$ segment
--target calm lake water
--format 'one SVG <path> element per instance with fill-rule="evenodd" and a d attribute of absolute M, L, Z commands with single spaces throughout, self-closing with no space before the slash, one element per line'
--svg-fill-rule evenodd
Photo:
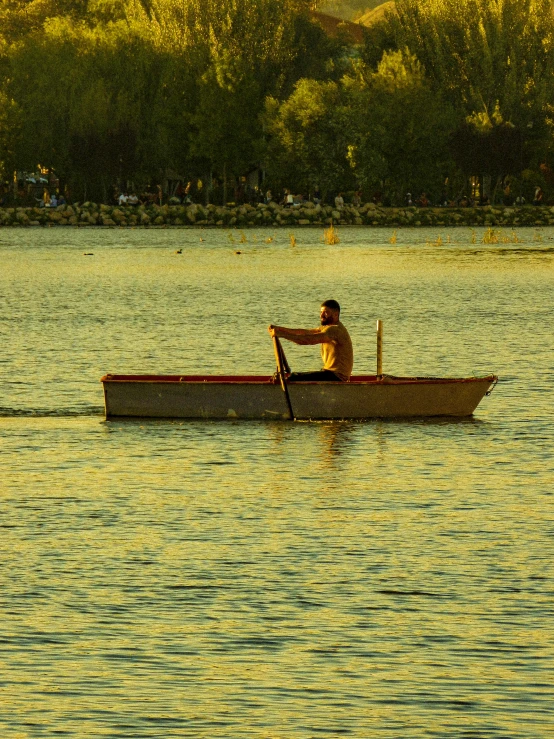
<path fill-rule="evenodd" d="M 338 246 L 323 246 L 321 229 L 296 230 L 297 247 L 291 247 L 287 230 L 232 232 L 209 230 L 0 230 L 0 737 L 23 739 L 34 737 L 106 737 L 308 739 L 332 737 L 538 739 L 554 736 L 554 343 L 553 338 L 554 230 L 523 229 L 484 245 L 482 229 L 400 230 L 391 244 L 392 230 L 343 228 Z M 355 346 L 355 373 L 375 372 L 375 319 L 385 321 L 384 370 L 391 374 L 467 375 L 496 372 L 502 380 L 470 420 L 346 423 L 182 422 L 104 422 L 100 378 L 104 373 L 272 373 L 274 360 L 266 325 L 317 326 L 320 301 L 338 298 Z M 293 370 L 319 368 L 318 349 L 285 345 Z"/>

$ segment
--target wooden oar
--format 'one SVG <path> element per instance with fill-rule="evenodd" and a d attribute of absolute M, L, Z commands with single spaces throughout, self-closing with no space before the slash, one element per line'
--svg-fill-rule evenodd
<path fill-rule="evenodd" d="M 278 340 L 278 346 L 282 362 L 283 368 L 286 374 L 290 374 L 291 370 L 287 360 L 285 354 L 283 347 L 279 339 Z"/>
<path fill-rule="evenodd" d="M 294 415 L 291 402 L 285 375 L 285 364 L 290 373 L 283 350 L 278 337 L 273 337 L 273 342 L 277 368 L 277 372 L 283 392 L 284 392 L 290 419 L 290 420 L 294 420 Z"/>

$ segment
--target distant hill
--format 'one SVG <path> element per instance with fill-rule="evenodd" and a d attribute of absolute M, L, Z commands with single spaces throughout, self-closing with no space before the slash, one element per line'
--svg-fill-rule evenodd
<path fill-rule="evenodd" d="M 351 22 L 340 18 L 317 11 L 311 11 L 311 18 L 319 24 L 329 36 L 333 37 L 340 36 L 346 36 L 349 40 L 355 44 L 362 44 L 364 37 L 364 31 L 360 24 Z"/>
<path fill-rule="evenodd" d="M 394 0 L 388 0 L 383 2 L 374 8 L 369 10 L 357 19 L 357 23 L 367 27 L 369 27 L 384 19 L 386 12 L 392 12 L 395 8 L 395 4 Z"/>
<path fill-rule="evenodd" d="M 320 12 L 341 18 L 345 20 L 356 21 L 362 15 L 369 11 L 375 9 L 386 0 L 325 0 L 322 2 L 318 2 L 317 7 Z"/>
<path fill-rule="evenodd" d="M 318 23 L 330 37 L 345 36 L 355 44 L 363 44 L 364 36 L 364 27 L 368 28 L 384 19 L 386 11 L 395 11 L 395 0 L 351 0 L 351 2 L 340 2 L 336 1 L 320 5 L 318 10 L 312 10 L 310 14 L 312 19 Z M 355 12 L 351 7 L 363 3 L 366 9 L 364 13 Z M 355 22 L 347 19 L 347 15 L 355 18 Z M 340 13 L 336 9 L 340 4 Z M 347 14 L 348 7 L 350 10 Z"/>

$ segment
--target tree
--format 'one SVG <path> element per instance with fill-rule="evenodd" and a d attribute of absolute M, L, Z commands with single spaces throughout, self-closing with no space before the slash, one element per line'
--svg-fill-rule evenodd
<path fill-rule="evenodd" d="M 470 128 L 482 141 L 490 137 L 490 148 L 507 150 L 514 139 L 514 127 L 517 131 L 522 169 L 536 150 L 537 139 L 544 137 L 544 110 L 554 91 L 552 83 L 554 67 L 554 23 L 551 0 L 401 0 L 396 1 L 396 16 L 391 16 L 388 21 L 400 48 L 406 47 L 418 58 L 433 86 L 459 110 L 462 139 Z M 480 155 L 473 163 L 465 156 L 465 165 L 475 170 L 484 163 L 492 173 L 495 162 L 486 163 Z"/>
<path fill-rule="evenodd" d="M 70 17 L 81 20 L 87 17 L 89 0 L 3 0 L 0 10 L 0 32 L 8 42 L 16 41 L 43 28 L 47 20 L 54 17 Z M 103 0 L 90 0 L 95 3 Z"/>
<path fill-rule="evenodd" d="M 10 59 L 12 77 L 8 90 L 22 112 L 19 142 L 15 153 L 20 167 L 34 170 L 38 162 L 54 170 L 68 182 L 79 195 L 105 199 L 109 186 L 119 179 L 134 179 L 161 158 L 159 152 L 152 152 L 153 141 L 159 146 L 152 114 L 156 112 L 156 97 L 152 94 L 158 87 L 159 63 L 146 42 L 123 22 L 91 29 L 83 24 L 57 18 L 47 22 L 44 31 L 31 34 L 13 48 Z M 51 70 L 64 70 L 63 74 L 53 74 Z"/>
<path fill-rule="evenodd" d="M 456 120 L 452 107 L 434 93 L 424 75 L 423 68 L 414 56 L 406 52 L 397 51 L 385 53 L 377 71 L 373 73 L 362 66 L 358 67 L 356 75 L 346 80 L 352 104 L 353 118 L 351 126 L 353 134 L 349 152 L 349 158 L 360 185 L 382 189 L 383 183 L 398 201 L 408 189 L 417 192 L 441 189 L 449 166 L 448 141 Z"/>
<path fill-rule="evenodd" d="M 281 96 L 297 78 L 299 68 L 309 67 L 314 71 L 316 55 L 321 68 L 321 49 L 315 54 L 316 44 L 306 42 L 310 33 L 320 41 L 324 33 L 309 21 L 306 14 L 309 4 L 306 0 L 142 0 L 135 0 L 130 13 L 150 34 L 157 47 L 185 60 L 185 66 L 195 71 L 195 81 L 190 87 L 188 113 L 179 126 L 178 118 L 174 119 L 177 137 L 188 141 L 187 160 L 179 165 L 181 169 L 196 168 L 202 176 L 211 172 L 240 175 L 259 164 L 264 144 L 264 132 L 261 114 L 267 96 Z M 180 88 L 177 80 L 169 96 L 179 96 Z M 324 47 L 327 51 L 332 44 L 326 43 Z"/>
<path fill-rule="evenodd" d="M 284 184 L 312 192 L 319 185 L 324 198 L 329 191 L 347 189 L 354 184 L 347 160 L 350 126 L 350 115 L 349 106 L 340 83 L 303 79 L 298 82 L 292 95 L 281 104 L 276 99 L 269 99 L 266 108 L 267 129 L 271 137 L 267 159 L 267 166 L 275 179 L 285 180 Z"/>

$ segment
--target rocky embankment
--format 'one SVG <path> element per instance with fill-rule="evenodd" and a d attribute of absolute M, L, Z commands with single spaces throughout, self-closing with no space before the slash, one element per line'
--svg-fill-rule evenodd
<path fill-rule="evenodd" d="M 54 208 L 0 208 L 0 226 L 157 227 L 211 226 L 218 227 L 263 227 L 348 225 L 393 227 L 510 226 L 554 226 L 554 206 L 489 206 L 470 208 L 391 208 L 385 208 L 369 203 L 357 208 L 347 205 L 339 211 L 332 207 L 306 203 L 299 207 L 285 208 L 275 203 L 232 207 L 192 205 L 109 206 L 87 202 L 82 204 L 64 205 Z"/>

